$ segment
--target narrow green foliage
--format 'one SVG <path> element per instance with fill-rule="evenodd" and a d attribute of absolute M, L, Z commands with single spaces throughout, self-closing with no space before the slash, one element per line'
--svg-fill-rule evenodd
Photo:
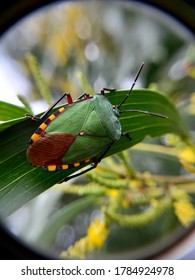
<path fill-rule="evenodd" d="M 19 94 L 17 96 L 20 101 L 24 106 L 25 110 L 29 112 L 31 115 L 33 113 L 31 109 L 30 105 L 25 97 Z"/>
<path fill-rule="evenodd" d="M 6 102 L 0 101 L 0 131 L 2 131 L 9 127 L 10 127 L 24 120 L 24 114 L 26 113 L 30 113 L 28 112 L 30 111 L 25 108 L 14 105 Z"/>
<path fill-rule="evenodd" d="M 110 178 L 111 179 L 105 178 L 106 177 L 100 175 L 96 172 L 92 172 L 94 173 L 85 174 L 87 175 L 85 176 L 94 182 L 104 187 L 112 188 L 117 189 L 123 189 L 127 187 L 128 186 L 128 182 L 126 180 L 118 178 L 119 179 L 114 178 L 116 179 Z"/>
<path fill-rule="evenodd" d="M 1 124 L 6 121 L 11 121 L 21 118 L 25 116 L 23 115 L 29 111 L 25 109 L 27 108 L 20 107 L 6 102 L 0 101 L 0 124 Z"/>
<path fill-rule="evenodd" d="M 81 71 L 77 71 L 76 74 L 76 76 L 79 82 L 81 89 L 82 87 L 83 92 L 89 93 L 89 94 L 93 96 L 94 95 L 94 91 L 93 90 L 89 84 L 85 77 Z"/>
<path fill-rule="evenodd" d="M 51 105 L 52 101 L 52 96 L 50 91 L 43 77 L 39 67 L 38 62 L 36 58 L 36 57 L 31 54 L 28 54 L 26 57 L 27 62 L 32 75 L 38 88 L 40 93 L 42 97 L 47 103 L 49 105 Z"/>
<path fill-rule="evenodd" d="M 139 228 L 143 227 L 155 221 L 160 216 L 164 213 L 168 211 L 169 211 L 172 206 L 171 200 L 169 199 L 163 199 L 158 202 L 157 206 L 153 207 L 152 206 L 147 210 L 143 212 L 138 214 L 126 215 L 118 213 L 112 211 L 112 209 L 106 209 L 104 212 L 107 224 L 111 224 L 116 223 L 116 224 L 124 227 Z"/>

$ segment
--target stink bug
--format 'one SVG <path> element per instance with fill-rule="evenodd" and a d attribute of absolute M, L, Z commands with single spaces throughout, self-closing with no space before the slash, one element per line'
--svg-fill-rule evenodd
<path fill-rule="evenodd" d="M 125 103 L 133 88 L 143 67 L 143 62 L 140 67 L 133 83 L 128 93 L 118 106 L 113 106 L 108 100 L 105 95 L 105 91 L 113 91 L 116 89 L 104 89 L 94 96 L 84 93 L 73 102 L 71 95 L 68 93 L 64 93 L 61 98 L 50 107 L 43 115 L 39 117 L 27 114 L 25 115 L 33 120 L 44 120 L 43 122 L 34 133 L 30 140 L 30 146 L 27 151 L 27 158 L 30 163 L 35 166 L 42 166 L 45 171 L 54 171 L 80 167 L 87 164 L 87 168 L 64 179 L 66 181 L 95 168 L 113 144 L 123 136 L 130 138 L 128 133 L 123 133 L 119 119 L 121 112 L 120 108 L 124 102 Z M 53 108 L 65 97 L 66 97 L 68 103 L 46 118 Z M 125 112 L 138 112 L 164 118 L 165 116 L 156 113 L 140 110 L 125 110 Z"/>

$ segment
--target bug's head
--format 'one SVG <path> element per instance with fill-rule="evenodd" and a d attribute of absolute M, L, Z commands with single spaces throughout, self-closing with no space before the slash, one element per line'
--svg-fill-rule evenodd
<path fill-rule="evenodd" d="M 112 106 L 114 114 L 118 117 L 120 117 L 120 110 L 117 108 L 119 107 L 114 105 Z"/>

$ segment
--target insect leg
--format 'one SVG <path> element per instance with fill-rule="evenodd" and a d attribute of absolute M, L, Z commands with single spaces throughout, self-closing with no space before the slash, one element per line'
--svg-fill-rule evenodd
<path fill-rule="evenodd" d="M 122 132 L 121 136 L 126 136 L 124 137 L 129 138 L 127 139 L 131 141 L 132 139 L 129 133 L 130 132 Z"/>
<path fill-rule="evenodd" d="M 90 167 L 86 169 L 75 174 L 71 175 L 67 177 L 58 183 L 60 183 L 65 182 L 71 179 L 81 175 L 97 167 L 97 166 L 104 156 L 109 150 L 113 143 L 111 143 L 102 154 L 99 158 L 97 158 L 95 157 L 90 160 L 93 161 L 91 166 L 88 166 Z"/>
<path fill-rule="evenodd" d="M 91 166 L 90 166 L 86 169 L 82 171 L 78 171 L 78 173 L 76 173 L 67 177 L 59 182 L 58 183 L 66 182 L 71 179 L 75 178 L 95 168 L 96 168 L 97 164 L 98 166 L 99 161 L 95 158 L 91 159 L 93 160 L 93 162 Z"/>
<path fill-rule="evenodd" d="M 79 96 L 76 100 L 78 100 L 85 99 L 83 100 L 91 98 L 90 94 L 86 93 L 83 93 L 83 94 Z"/>
<path fill-rule="evenodd" d="M 68 104 L 72 104 L 73 102 L 72 98 L 70 94 L 70 93 L 65 92 L 60 98 L 45 111 L 40 117 L 38 116 L 33 115 L 29 114 L 25 114 L 25 116 L 31 118 L 31 119 L 36 121 L 40 121 L 47 117 L 47 116 L 56 105 L 65 97 L 66 97 Z"/>
<path fill-rule="evenodd" d="M 112 92 L 117 90 L 114 88 L 104 88 L 100 90 L 100 94 L 104 95 L 105 93 L 105 91 Z"/>

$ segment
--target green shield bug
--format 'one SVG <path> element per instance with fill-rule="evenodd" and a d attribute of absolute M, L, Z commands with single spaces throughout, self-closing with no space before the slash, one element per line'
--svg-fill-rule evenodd
<path fill-rule="evenodd" d="M 27 151 L 27 158 L 30 163 L 36 167 L 41 166 L 47 171 L 54 171 L 80 167 L 87 164 L 87 168 L 84 170 L 64 178 L 64 182 L 95 168 L 113 144 L 123 136 L 130 138 L 128 133 L 122 132 L 121 125 L 119 119 L 121 112 L 120 107 L 125 103 L 133 88 L 144 65 L 142 62 L 132 85 L 128 93 L 118 106 L 113 106 L 108 100 L 105 95 L 105 91 L 112 91 L 116 90 L 104 88 L 99 93 L 94 96 L 84 93 L 73 102 L 71 95 L 65 92 L 60 99 L 51 106 L 43 115 L 39 117 L 28 114 L 25 115 L 33 120 L 43 121 L 31 137 L 29 142 L 30 146 Z M 47 117 L 53 108 L 65 97 L 68 103 L 49 116 Z M 125 112 L 138 112 L 164 118 L 166 117 L 156 113 L 140 110 L 125 110 Z"/>

